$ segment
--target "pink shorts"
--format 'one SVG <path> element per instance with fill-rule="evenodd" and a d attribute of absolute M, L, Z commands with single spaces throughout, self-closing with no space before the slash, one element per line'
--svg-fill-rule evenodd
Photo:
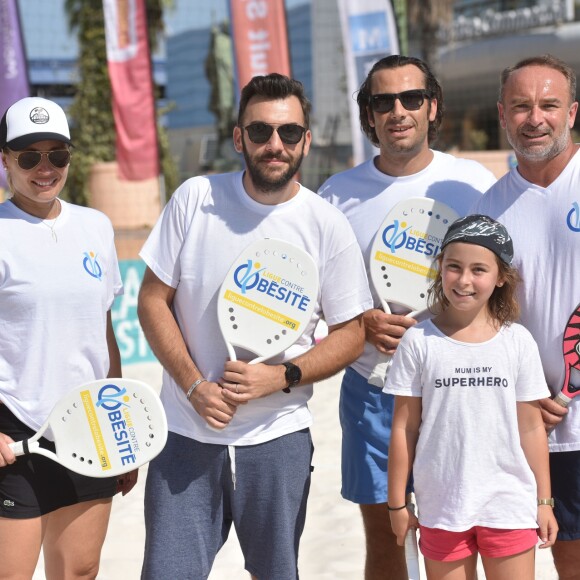
<path fill-rule="evenodd" d="M 466 558 L 478 552 L 484 557 L 497 558 L 509 556 L 521 553 L 535 546 L 538 541 L 537 529 L 500 529 L 476 526 L 464 532 L 456 532 L 420 526 L 420 549 L 425 558 L 436 561 L 450 562 Z"/>

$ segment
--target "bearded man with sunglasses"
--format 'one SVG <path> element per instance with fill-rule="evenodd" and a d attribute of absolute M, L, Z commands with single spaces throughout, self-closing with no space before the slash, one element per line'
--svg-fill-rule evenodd
<path fill-rule="evenodd" d="M 372 305 L 363 260 L 357 241 L 344 215 L 295 181 L 295 176 L 310 148 L 309 105 L 300 82 L 278 74 L 254 77 L 242 90 L 236 127 L 233 133 L 234 146 L 244 157 L 247 166 L 243 172 L 193 177 L 176 190 L 140 254 L 148 265 L 139 297 L 139 315 L 146 337 L 165 370 L 161 396 L 167 412 L 170 433 L 165 449 L 149 466 L 145 497 L 146 544 L 142 578 L 207 578 L 216 555 L 234 525 L 244 555 L 246 570 L 261 580 L 290 580 L 298 578 L 298 547 L 304 525 L 313 450 L 309 430 L 312 420 L 307 404 L 315 382 L 335 374 L 361 354 L 364 342 L 363 312 Z M 294 244 L 311 254 L 319 268 L 320 289 L 312 319 L 298 342 L 270 362 L 254 364 L 230 360 L 218 323 L 217 308 L 219 288 L 232 263 L 251 242 L 274 237 Z M 329 336 L 314 346 L 313 330 L 322 315 L 329 326 Z"/>
<path fill-rule="evenodd" d="M 373 64 L 357 95 L 361 128 L 373 145 L 379 148 L 378 155 L 356 167 L 331 177 L 320 187 L 319 194 L 344 213 L 353 227 L 368 267 L 373 239 L 383 220 L 396 203 L 411 197 L 429 197 L 447 204 L 463 216 L 478 197 L 496 181 L 494 175 L 477 162 L 457 158 L 430 148 L 437 135 L 443 116 L 443 97 L 440 84 L 423 60 L 394 54 Z M 369 380 L 377 359 L 377 352 L 392 356 L 406 329 L 417 322 L 398 307 L 392 304 L 393 315 L 379 309 L 380 301 L 373 289 L 375 307 L 365 313 L 366 342 L 363 355 L 346 370 L 341 389 L 340 418 L 343 435 L 342 448 L 342 496 L 360 505 L 366 538 L 365 580 L 407 579 L 403 548 L 396 545 L 396 539 L 390 527 L 387 502 L 387 465 L 394 397 L 382 392 L 384 378 Z"/>
<path fill-rule="evenodd" d="M 137 481 L 137 472 L 125 475 L 121 484 L 116 478 L 96 479 L 79 475 L 42 456 L 34 454 L 16 458 L 8 443 L 29 438 L 43 425 L 54 406 L 61 397 L 77 386 L 94 380 L 121 376 L 121 362 L 111 320 L 111 308 L 115 296 L 123 292 L 115 249 L 113 228 L 107 217 L 98 211 L 68 203 L 58 197 L 66 183 L 71 157 L 71 140 L 66 114 L 58 104 L 42 98 L 27 97 L 11 105 L 0 120 L 0 149 L 11 197 L 0 205 L 0 414 L 0 563 L 3 578 L 31 578 L 43 549 L 46 576 L 49 580 L 97 576 L 101 550 L 105 538 L 113 497 L 117 491 L 128 492 Z M 54 450 L 51 435 L 45 435 L 40 441 L 41 446 Z"/>

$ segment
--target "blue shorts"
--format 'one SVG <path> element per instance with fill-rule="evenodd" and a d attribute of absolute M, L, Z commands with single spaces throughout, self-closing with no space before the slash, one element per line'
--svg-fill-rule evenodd
<path fill-rule="evenodd" d="M 201 443 L 189 438 L 170 432 L 167 443 L 161 454 L 150 463 L 145 490 L 145 512 L 146 540 L 142 579 L 174 578 L 181 580 L 202 580 L 208 577 L 216 555 L 226 540 L 233 522 L 245 560 L 245 568 L 251 574 L 261 579 L 276 580 L 296 580 L 299 541 L 304 528 L 307 498 L 309 493 L 313 447 L 309 430 L 305 429 L 258 445 L 236 446 L 233 460 L 227 446 Z M 232 474 L 235 470 L 235 490 Z"/>
<path fill-rule="evenodd" d="M 554 511 L 559 527 L 557 539 L 563 541 L 580 540 L 580 451 L 571 451 L 567 452 L 550 452 L 550 466 L 552 494 L 555 500 L 555 506 Z"/>
<path fill-rule="evenodd" d="M 349 367 L 345 372 L 342 382 L 339 409 L 340 421 L 342 429 L 342 496 L 346 499 L 359 504 L 374 504 L 387 502 L 387 463 L 394 403 L 394 396 L 383 392 L 377 387 L 368 383 L 364 377 Z"/>

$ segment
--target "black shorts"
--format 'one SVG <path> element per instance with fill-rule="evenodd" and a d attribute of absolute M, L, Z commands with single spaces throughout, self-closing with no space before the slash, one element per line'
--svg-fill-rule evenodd
<path fill-rule="evenodd" d="M 55 461 L 37 454 L 19 456 L 14 464 L 0 468 L 0 517 L 15 519 L 24 519 L 38 517 L 63 507 L 86 501 L 113 497 L 116 491 L 117 478 L 93 478 L 77 474 L 65 468 Z M 0 403 L 0 431 L 10 436 L 15 442 L 32 437 L 36 433 L 16 418 L 4 404 Z M 41 446 L 55 451 L 54 444 L 42 437 L 39 441 Z"/>
<path fill-rule="evenodd" d="M 580 539 L 580 451 L 569 451 L 565 452 L 550 452 L 550 465 L 552 494 L 555 500 L 554 512 L 559 526 L 558 540 L 568 541 Z"/>

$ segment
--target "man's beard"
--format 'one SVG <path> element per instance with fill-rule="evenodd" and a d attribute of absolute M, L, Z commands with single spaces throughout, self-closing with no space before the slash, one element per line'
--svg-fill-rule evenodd
<path fill-rule="evenodd" d="M 292 161 L 281 155 L 269 155 L 265 154 L 260 157 L 260 161 L 267 159 L 278 159 L 289 162 L 287 170 L 282 173 L 272 177 L 265 171 L 260 168 L 259 164 L 254 162 L 250 156 L 246 148 L 245 143 L 243 143 L 243 153 L 247 170 L 256 189 L 264 193 L 275 193 L 285 188 L 300 168 L 304 155 L 304 147 L 297 158 Z"/>
<path fill-rule="evenodd" d="M 508 142 L 517 153 L 524 159 L 531 162 L 538 161 L 547 161 L 554 158 L 566 149 L 569 139 L 569 132 L 565 130 L 550 142 L 542 146 L 537 145 L 525 146 L 519 139 L 521 134 L 526 131 L 526 126 L 520 130 L 518 129 L 515 135 L 511 135 L 509 131 L 505 131 Z M 547 133 L 550 137 L 554 137 L 554 132 L 550 128 Z"/>

